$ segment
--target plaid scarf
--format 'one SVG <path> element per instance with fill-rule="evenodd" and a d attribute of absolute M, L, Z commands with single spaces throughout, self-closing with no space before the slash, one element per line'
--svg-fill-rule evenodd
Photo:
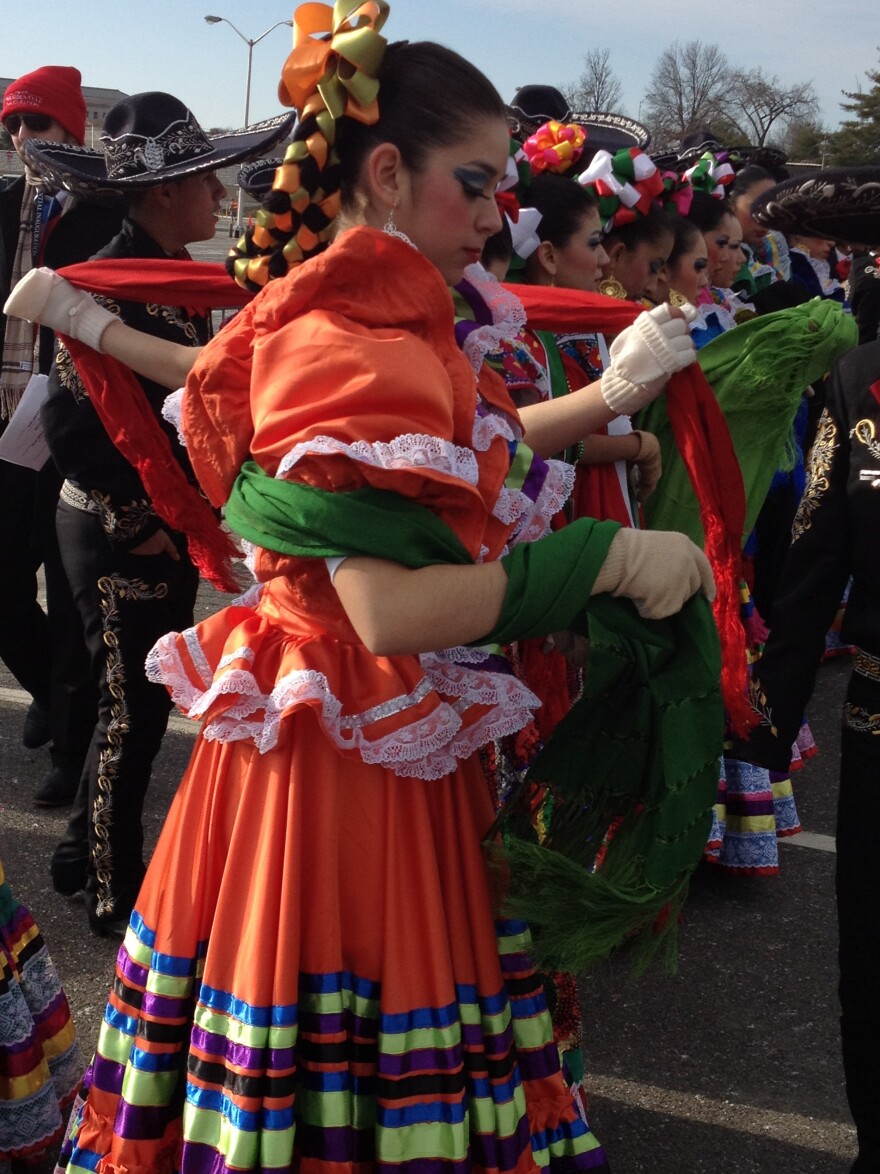
<path fill-rule="evenodd" d="M 2 354 L 2 368 L 0 372 L 0 420 L 9 421 L 17 407 L 34 370 L 37 329 L 32 323 L 8 316 L 6 323 Z M 34 227 L 38 212 L 37 189 L 26 183 L 21 204 L 18 236 L 11 274 L 10 289 L 14 287 L 33 266 Z"/>

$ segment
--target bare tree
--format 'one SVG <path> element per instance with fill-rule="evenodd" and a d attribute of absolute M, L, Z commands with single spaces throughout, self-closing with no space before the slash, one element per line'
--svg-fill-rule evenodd
<path fill-rule="evenodd" d="M 675 144 L 685 132 L 696 127 L 709 126 L 714 122 L 728 117 L 730 106 L 731 71 L 725 56 L 717 44 L 708 44 L 695 40 L 683 44 L 676 42 L 663 51 L 655 66 L 643 100 L 644 120 L 651 129 L 654 144 L 659 147 Z"/>
<path fill-rule="evenodd" d="M 744 138 L 755 146 L 766 145 L 772 127 L 781 122 L 783 126 L 777 126 L 777 136 L 783 137 L 780 133 L 785 125 L 816 121 L 819 109 L 818 98 L 812 82 L 795 83 L 787 87 L 781 84 L 776 76 L 766 76 L 759 67 L 747 70 L 734 70 L 731 79 L 729 117 L 742 129 Z"/>
<path fill-rule="evenodd" d="M 610 49 L 591 49 L 584 57 L 584 68 L 578 80 L 564 89 L 565 96 L 573 110 L 585 112 L 592 111 L 606 111 L 622 113 L 620 109 L 623 97 L 623 88 L 620 80 L 613 70 L 610 59 Z"/>

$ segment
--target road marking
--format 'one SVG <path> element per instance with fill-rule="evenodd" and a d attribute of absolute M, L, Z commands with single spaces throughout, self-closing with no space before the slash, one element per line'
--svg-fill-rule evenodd
<path fill-rule="evenodd" d="M 780 838 L 781 843 L 803 848 L 809 848 L 826 852 L 835 853 L 836 849 L 834 837 L 816 833 L 802 832 L 794 836 Z M 195 738 L 200 724 L 177 713 L 172 713 L 169 719 L 168 730 Z M 7 702 L 22 706 L 29 705 L 31 698 L 24 690 L 0 687 L 0 703 Z"/>
<path fill-rule="evenodd" d="M 198 723 L 177 713 L 172 713 L 169 719 L 168 728 L 176 733 L 182 733 L 194 737 L 198 729 Z M 0 704 L 6 702 L 24 707 L 31 704 L 31 696 L 23 690 L 4 687 L 0 687 Z"/>
<path fill-rule="evenodd" d="M 731 1101 L 720 1101 L 709 1097 L 589 1072 L 584 1081 L 588 1098 L 595 1096 L 650 1112 L 710 1125 L 791 1145 L 840 1158 L 856 1156 L 855 1130 L 851 1125 L 794 1114 L 779 1112 Z"/>
<path fill-rule="evenodd" d="M 790 837 L 781 837 L 779 843 L 788 844 L 795 847 L 808 848 L 831 853 L 836 853 L 836 842 L 833 836 L 822 834 L 806 832 L 802 832 Z"/>

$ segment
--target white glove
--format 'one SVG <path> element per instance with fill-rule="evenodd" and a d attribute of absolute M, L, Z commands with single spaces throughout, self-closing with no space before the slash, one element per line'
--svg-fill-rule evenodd
<path fill-rule="evenodd" d="M 611 364 L 602 376 L 601 392 L 607 405 L 619 415 L 630 415 L 653 400 L 665 384 L 668 377 L 696 360 L 696 350 L 691 339 L 686 317 L 673 316 L 669 304 L 665 303 L 639 315 L 633 324 L 619 334 L 609 349 Z"/>
<path fill-rule="evenodd" d="M 688 599 L 699 590 L 711 601 L 715 596 L 715 586 L 710 565 L 703 551 L 680 532 L 650 531 L 621 528 L 612 541 L 607 557 L 595 581 L 591 594 L 609 592 L 617 597 L 624 596 L 632 599 L 640 615 L 650 619 L 661 619 L 677 613 Z"/>
<path fill-rule="evenodd" d="M 101 351 L 100 339 L 107 326 L 118 319 L 114 314 L 98 304 L 90 294 L 76 288 L 49 268 L 37 268 L 28 272 L 16 285 L 5 304 L 4 310 L 7 315 L 37 322 L 57 332 L 81 341 L 96 350 Z"/>

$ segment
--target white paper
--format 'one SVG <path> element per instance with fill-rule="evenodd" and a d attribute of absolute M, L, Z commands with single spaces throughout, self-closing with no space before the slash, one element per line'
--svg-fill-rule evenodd
<path fill-rule="evenodd" d="M 48 377 L 43 374 L 34 374 L 29 381 L 20 402 L 0 439 L 0 459 L 39 471 L 49 458 L 49 449 L 44 436 L 40 416 L 40 409 L 48 396 Z"/>

